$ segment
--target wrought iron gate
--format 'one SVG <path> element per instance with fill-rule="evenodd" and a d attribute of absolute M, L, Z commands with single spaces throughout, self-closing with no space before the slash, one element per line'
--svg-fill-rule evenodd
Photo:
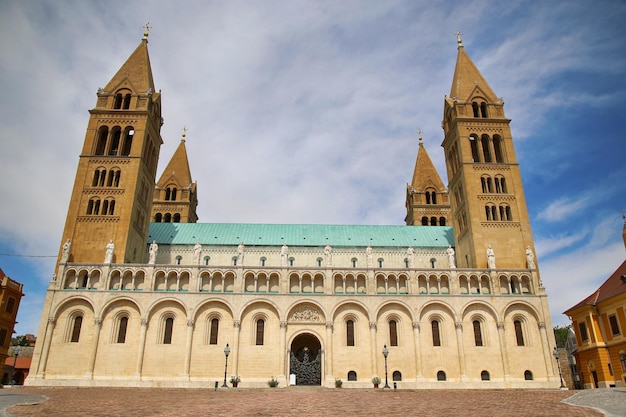
<path fill-rule="evenodd" d="M 292 350 L 290 358 L 290 373 L 296 375 L 296 385 L 321 385 L 321 351 L 318 351 L 316 357 L 311 360 L 311 352 L 308 347 L 304 347 L 295 353 Z"/>

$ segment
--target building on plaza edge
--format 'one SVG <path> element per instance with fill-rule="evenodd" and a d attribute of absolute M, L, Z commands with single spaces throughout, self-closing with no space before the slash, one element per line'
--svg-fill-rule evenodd
<path fill-rule="evenodd" d="M 137 48 L 105 87 L 98 90 L 96 105 L 91 111 L 54 276 L 48 288 L 28 385 L 208 387 L 224 379 L 226 344 L 230 349 L 228 375 L 240 375 L 242 387 L 262 387 L 274 376 L 283 388 L 294 378 L 296 384 L 332 387 L 339 378 L 345 387 L 371 387 L 374 375 L 385 379 L 384 345 L 388 350 L 388 379 L 400 388 L 543 388 L 560 386 L 552 351 L 554 340 L 546 295 L 534 258 L 534 248 L 519 167 L 502 99 L 498 98 L 458 41 L 458 55 L 450 95 L 444 100 L 443 125 L 448 188 L 444 186 L 420 137 L 414 174 L 406 194 L 406 226 L 196 223 L 197 185 L 191 178 L 184 137 L 157 183 L 156 176 L 161 141 L 161 93 L 154 86 L 145 35 Z"/>

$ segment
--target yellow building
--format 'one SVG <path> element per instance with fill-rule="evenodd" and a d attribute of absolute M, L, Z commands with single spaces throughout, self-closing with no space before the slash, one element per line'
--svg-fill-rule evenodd
<path fill-rule="evenodd" d="M 289 384 L 331 386 L 340 378 L 345 388 L 372 387 L 372 377 L 387 377 L 401 388 L 547 388 L 560 386 L 552 353 L 554 340 L 547 299 L 534 259 L 534 248 L 519 169 L 503 105 L 472 62 L 460 41 L 450 96 L 444 103 L 444 150 L 450 183 L 448 192 L 420 140 L 412 180 L 407 189 L 405 226 L 196 223 L 197 187 L 191 176 L 184 139 L 156 183 L 156 167 L 161 141 L 161 96 L 154 87 L 147 49 L 147 35 L 106 87 L 100 91 L 89 121 L 60 250 L 55 279 L 49 285 L 28 385 L 208 387 L 224 378 L 226 345 L 230 375 L 240 375 L 242 387 L 262 387 L 274 376 L 283 388 Z"/>
<path fill-rule="evenodd" d="M 617 386 L 626 386 L 626 261 L 624 261 L 610 277 L 593 293 L 563 313 L 569 316 L 572 321 L 578 347 L 574 353 L 579 373 L 585 388 L 599 388 Z M 623 230 L 624 243 L 626 247 L 626 218 Z"/>
<path fill-rule="evenodd" d="M 6 276 L 4 272 L 0 268 L 0 362 L 3 366 L 8 356 L 8 351 L 10 346 L 16 320 L 17 314 L 22 296 L 23 285 Z"/>

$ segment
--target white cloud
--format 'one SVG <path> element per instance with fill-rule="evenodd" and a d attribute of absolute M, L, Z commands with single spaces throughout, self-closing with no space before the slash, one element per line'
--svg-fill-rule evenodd
<path fill-rule="evenodd" d="M 553 222 L 565 220 L 568 216 L 585 208 L 591 201 L 590 196 L 586 195 L 573 200 L 565 197 L 560 198 L 550 203 L 544 210 L 539 213 L 537 217 L 542 220 Z"/>

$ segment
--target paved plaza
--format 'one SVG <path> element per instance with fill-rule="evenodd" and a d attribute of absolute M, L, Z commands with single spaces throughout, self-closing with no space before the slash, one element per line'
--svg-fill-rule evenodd
<path fill-rule="evenodd" d="M 285 416 L 289 415 L 312 416 L 415 416 L 504 416 L 508 417 L 551 416 L 626 416 L 626 390 L 611 389 L 580 391 L 542 390 L 387 390 L 377 389 L 359 390 L 294 387 L 283 389 L 221 389 L 217 390 L 181 389 L 93 388 L 50 388 L 17 387 L 0 389 L 0 416 L 60 416 L 108 416 L 140 417 L 159 416 Z M 567 404 L 563 399 L 604 410 L 606 414 L 592 408 Z"/>

